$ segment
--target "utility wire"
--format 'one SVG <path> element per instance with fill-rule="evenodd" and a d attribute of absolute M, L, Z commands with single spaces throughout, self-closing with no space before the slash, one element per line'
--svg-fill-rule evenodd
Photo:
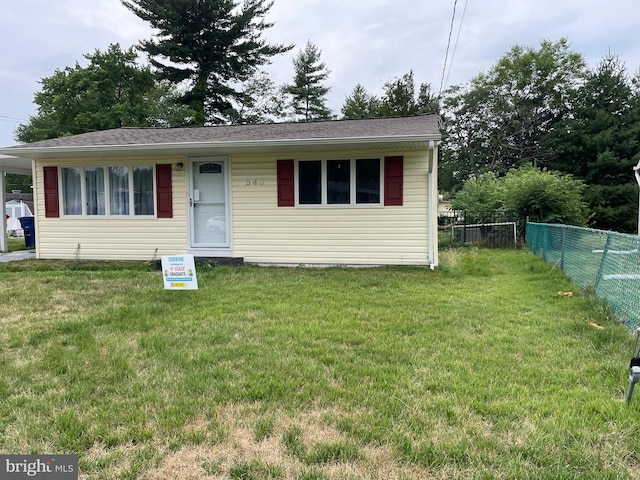
<path fill-rule="evenodd" d="M 438 96 L 441 95 L 444 83 L 445 76 L 448 57 L 451 40 L 454 24 L 456 12 L 457 0 L 454 0 L 453 12 L 452 15 L 448 40 L 443 67 L 442 76 Z"/>
<path fill-rule="evenodd" d="M 454 46 L 451 58 L 451 62 L 449 63 L 449 67 L 444 84 L 445 87 L 448 83 L 448 80 L 455 55 L 457 48 L 464 19 L 468 3 L 468 0 L 465 0 L 465 3 L 460 22 L 458 32 Z"/>
<path fill-rule="evenodd" d="M 27 122 L 28 120 L 21 119 L 13 117 L 6 116 L 4 115 L 0 115 L 0 119 L 9 120 L 7 121 L 23 122 Z"/>
<path fill-rule="evenodd" d="M 77 130 L 80 130 L 84 132 L 95 132 L 99 130 L 81 127 L 70 125 L 61 124 L 44 121 L 44 125 L 50 128 L 65 128 Z M 32 120 L 28 120 L 2 115 L 0 115 L 0 120 L 4 120 L 9 121 L 21 123 L 28 123 Z"/>

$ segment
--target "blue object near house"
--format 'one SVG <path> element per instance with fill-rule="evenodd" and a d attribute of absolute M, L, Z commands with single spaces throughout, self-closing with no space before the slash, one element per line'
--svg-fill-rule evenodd
<path fill-rule="evenodd" d="M 35 225 L 33 215 L 28 217 L 20 217 L 19 220 L 24 233 L 25 245 L 27 247 L 35 247 Z"/>

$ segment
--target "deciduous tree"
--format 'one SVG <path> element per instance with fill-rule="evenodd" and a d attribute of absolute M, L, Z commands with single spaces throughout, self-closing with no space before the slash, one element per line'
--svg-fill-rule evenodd
<path fill-rule="evenodd" d="M 488 171 L 503 175 L 511 168 L 526 164 L 545 165 L 556 157 L 557 152 L 546 141 L 547 135 L 555 129 L 558 122 L 570 113 L 573 94 L 586 74 L 586 66 L 582 56 L 570 50 L 568 42 L 562 39 L 556 42 L 543 41 L 539 49 L 515 46 L 488 71 L 472 79 L 467 85 L 454 87 L 445 93 L 443 103 L 446 135 L 444 139 L 442 169 L 444 183 L 450 190 L 470 175 L 478 175 Z"/>
<path fill-rule="evenodd" d="M 504 203 L 501 191 L 503 184 L 493 172 L 488 172 L 475 178 L 468 179 L 464 184 L 461 190 L 458 191 L 451 201 L 451 208 L 455 210 L 468 210 L 476 212 L 494 212 L 502 209 Z"/>
<path fill-rule="evenodd" d="M 23 193 L 32 193 L 32 186 L 33 184 L 31 175 L 14 174 L 6 173 L 5 178 L 5 192 L 10 193 L 14 190 L 19 190 Z"/>
<path fill-rule="evenodd" d="M 141 67 L 136 63 L 137 55 L 133 48 L 123 51 L 118 44 L 113 44 L 104 52 L 98 51 L 84 56 L 90 63 L 86 66 L 77 65 L 54 71 L 54 75 L 41 79 L 42 89 L 34 95 L 34 102 L 38 107 L 37 114 L 30 118 L 29 123 L 19 125 L 16 131 L 16 139 L 21 142 L 30 142 L 91 131 L 122 127 L 167 126 L 183 124 L 192 113 L 184 108 L 177 107 L 175 101 L 177 95 L 173 86 L 158 83 L 148 67 Z"/>

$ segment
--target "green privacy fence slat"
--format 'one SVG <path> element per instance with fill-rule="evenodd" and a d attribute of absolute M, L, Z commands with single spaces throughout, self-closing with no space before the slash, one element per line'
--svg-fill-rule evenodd
<path fill-rule="evenodd" d="M 596 295 L 606 301 L 618 318 L 622 322 L 631 330 L 635 330 L 640 324 L 640 241 L 638 236 L 616 233 L 564 225 L 531 223 L 527 223 L 526 231 L 527 247 L 536 255 L 543 258 L 547 262 L 562 269 L 575 284 L 582 288 L 592 287 Z"/>

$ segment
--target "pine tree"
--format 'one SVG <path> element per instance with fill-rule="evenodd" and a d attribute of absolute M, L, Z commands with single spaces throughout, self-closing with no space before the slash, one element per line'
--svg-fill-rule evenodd
<path fill-rule="evenodd" d="M 238 100 L 238 105 L 230 119 L 230 123 L 235 124 L 247 124 L 270 123 L 284 119 L 286 114 L 286 99 L 281 87 L 276 85 L 275 83 L 266 71 L 260 71 L 250 79 L 244 83 L 241 90 L 243 97 Z"/>
<path fill-rule="evenodd" d="M 369 94 L 363 85 L 357 84 L 352 91 L 350 95 L 346 98 L 341 110 L 345 119 L 359 119 L 376 117 L 379 106 L 379 100 L 374 96 Z"/>
<path fill-rule="evenodd" d="M 417 98 L 413 72 L 412 70 L 399 78 L 384 84 L 384 93 L 381 98 L 369 94 L 361 84 L 356 85 L 349 96 L 345 100 L 342 109 L 343 116 L 348 119 L 415 115 L 439 112 L 439 100 L 432 92 L 430 84 L 426 83 L 420 83 Z"/>
<path fill-rule="evenodd" d="M 385 83 L 384 88 L 384 94 L 380 102 L 379 109 L 379 116 L 408 116 L 426 113 L 433 113 L 438 111 L 438 99 L 432 94 L 430 84 L 420 84 L 417 99 L 415 92 L 415 84 L 413 71 L 412 70 L 398 79 Z"/>
<path fill-rule="evenodd" d="M 234 0 L 174 0 L 170 2 L 162 0 L 122 0 L 122 4 L 159 31 L 154 39 L 142 41 L 139 48 L 148 54 L 151 64 L 158 69 L 162 77 L 176 84 L 188 82 L 188 88 L 180 100 L 184 103 L 191 106 L 196 113 L 193 124 L 198 125 L 227 122 L 234 114 L 237 99 L 246 99 L 237 86 L 251 77 L 259 67 L 268 63 L 272 57 L 290 50 L 293 46 L 267 43 L 261 36 L 262 32 L 274 25 L 264 20 L 273 3 L 266 0 L 246 0 L 240 5 Z"/>
<path fill-rule="evenodd" d="M 627 76 L 625 64 L 615 55 L 609 54 L 603 58 L 594 71 L 590 72 L 578 91 L 572 103 L 572 110 L 549 137 L 549 142 L 559 153 L 558 158 L 552 163 L 552 167 L 572 174 L 585 180 L 587 185 L 585 196 L 593 212 L 592 225 L 596 228 L 628 232 L 637 232 L 638 187 L 632 171 L 640 156 L 640 92 L 633 80 Z"/>
<path fill-rule="evenodd" d="M 294 68 L 294 77 L 293 84 L 284 86 L 284 92 L 291 96 L 291 105 L 295 115 L 300 116 L 302 121 L 326 120 L 332 118 L 332 112 L 326 105 L 326 96 L 330 89 L 322 84 L 331 73 L 327 69 L 325 63 L 321 61 L 321 52 L 316 45 L 308 41 L 305 49 L 300 51 L 297 57 L 293 60 Z"/>

